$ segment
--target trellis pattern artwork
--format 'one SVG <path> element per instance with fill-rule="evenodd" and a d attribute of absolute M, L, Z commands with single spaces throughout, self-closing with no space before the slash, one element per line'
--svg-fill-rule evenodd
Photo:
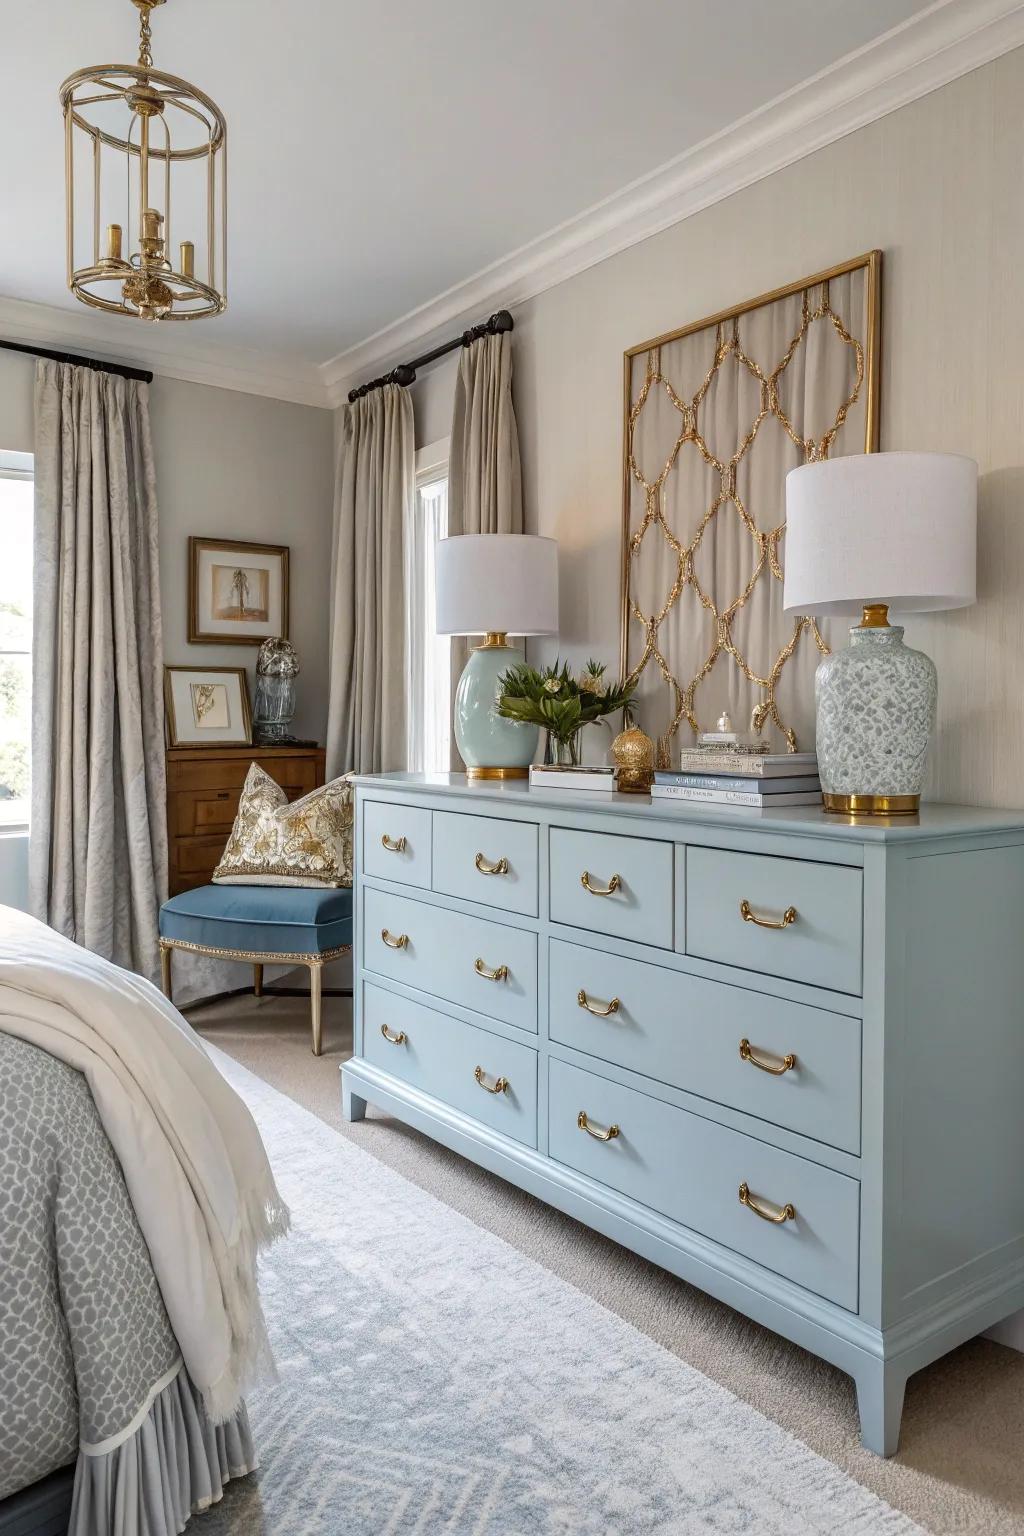
<path fill-rule="evenodd" d="M 637 681 L 638 717 L 657 742 L 662 764 L 726 710 L 742 729 L 752 722 L 782 751 L 813 745 L 813 671 L 830 646 L 830 625 L 782 613 L 786 474 L 792 467 L 816 459 L 877 448 L 881 252 L 872 253 L 630 350 L 625 355 L 625 424 L 622 656 L 623 674 Z"/>

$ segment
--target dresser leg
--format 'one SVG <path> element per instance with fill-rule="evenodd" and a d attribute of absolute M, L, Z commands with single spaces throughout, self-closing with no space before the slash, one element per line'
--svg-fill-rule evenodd
<path fill-rule="evenodd" d="M 341 1077 L 342 1116 L 346 1122 L 358 1122 L 364 1119 L 367 1106 L 367 1101 L 353 1092 L 348 1086 L 345 1075 L 343 1070 Z"/>
<path fill-rule="evenodd" d="M 881 1456 L 888 1457 L 894 1455 L 898 1448 L 907 1376 L 900 1366 L 878 1363 L 864 1369 L 856 1378 L 857 1399 L 863 1446 Z"/>

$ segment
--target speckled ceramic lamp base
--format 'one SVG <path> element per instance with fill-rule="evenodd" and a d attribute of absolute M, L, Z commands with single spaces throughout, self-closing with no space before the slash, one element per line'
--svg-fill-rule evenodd
<path fill-rule="evenodd" d="M 906 815 L 918 812 L 929 743 L 936 717 L 937 673 L 929 656 L 903 645 L 904 628 L 890 625 L 885 605 L 866 607 L 861 625 L 851 628 L 851 646 L 823 660 L 816 673 L 817 751 L 825 810 L 841 814 Z"/>

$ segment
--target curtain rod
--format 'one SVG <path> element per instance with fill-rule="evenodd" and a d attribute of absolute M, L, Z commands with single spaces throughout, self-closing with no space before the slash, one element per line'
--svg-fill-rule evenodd
<path fill-rule="evenodd" d="M 415 382 L 417 370 L 461 347 L 469 346 L 472 342 L 488 335 L 495 335 L 512 331 L 514 324 L 512 315 L 506 310 L 499 310 L 486 321 L 470 328 L 455 337 L 408 363 L 398 365 L 386 374 L 351 390 L 347 399 L 352 403 L 374 390 L 388 384 L 407 386 Z"/>
<path fill-rule="evenodd" d="M 99 371 L 105 371 L 118 376 L 148 383 L 154 378 L 152 372 L 129 366 L 13 341 L 0 340 L 0 349 L 22 353 L 77 366 L 87 367 Z"/>

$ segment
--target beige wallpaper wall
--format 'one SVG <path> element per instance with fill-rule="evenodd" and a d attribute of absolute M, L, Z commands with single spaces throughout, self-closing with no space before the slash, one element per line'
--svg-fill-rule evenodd
<path fill-rule="evenodd" d="M 959 613 L 907 620 L 908 640 L 931 652 L 940 673 L 940 720 L 930 784 L 931 798 L 1024 807 L 1024 232 L 1024 111 L 1024 50 L 1019 50 L 547 292 L 516 310 L 515 395 L 522 447 L 528 527 L 561 540 L 562 651 L 578 660 L 592 653 L 618 665 L 622 351 L 630 345 L 878 245 L 885 253 L 881 447 L 947 450 L 973 455 L 981 466 L 979 603 Z M 433 395 L 450 392 L 450 375 L 426 375 L 418 385 L 418 408 L 435 420 L 444 414 Z"/>

